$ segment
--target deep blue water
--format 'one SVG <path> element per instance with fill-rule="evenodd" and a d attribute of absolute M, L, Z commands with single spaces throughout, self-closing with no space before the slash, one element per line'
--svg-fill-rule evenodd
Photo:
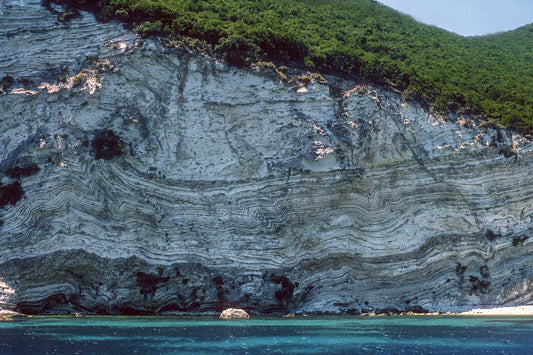
<path fill-rule="evenodd" d="M 362 354 L 367 353 L 394 354 L 533 354 L 533 317 L 466 317 L 460 316 L 324 317 L 307 317 L 285 318 L 259 317 L 246 320 L 222 320 L 212 317 L 95 317 L 78 318 L 68 317 L 35 317 L 0 323 L 0 354 L 167 354 L 259 354 L 263 353 L 282 354 Z"/>

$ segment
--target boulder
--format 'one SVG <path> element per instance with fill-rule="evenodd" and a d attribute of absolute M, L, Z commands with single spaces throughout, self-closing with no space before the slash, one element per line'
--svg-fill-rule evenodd
<path fill-rule="evenodd" d="M 250 318 L 249 314 L 245 311 L 241 309 L 232 308 L 228 308 L 221 313 L 219 318 L 224 319 L 239 319 Z"/>

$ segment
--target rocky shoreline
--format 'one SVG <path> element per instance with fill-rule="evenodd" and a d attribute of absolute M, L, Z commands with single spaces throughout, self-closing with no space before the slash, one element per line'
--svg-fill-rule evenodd
<path fill-rule="evenodd" d="M 27 317 L 28 316 L 18 312 L 8 310 L 0 309 L 0 321 L 9 321 L 15 318 Z"/>
<path fill-rule="evenodd" d="M 424 317 L 433 316 L 504 316 L 508 317 L 521 316 L 533 317 L 533 305 L 513 307 L 499 307 L 475 309 L 468 311 L 457 313 L 449 312 L 440 312 L 418 313 L 413 312 L 385 313 L 380 313 L 370 312 L 357 315 L 334 315 L 337 316 L 347 316 L 374 317 L 420 316 Z M 222 312 L 219 316 L 220 319 L 248 319 L 251 317 L 264 317 L 270 315 L 251 315 L 246 311 L 238 309 L 229 309 Z M 31 317 L 31 315 L 27 315 L 17 312 L 0 309 L 0 321 L 10 321 L 16 318 Z M 276 315 L 282 318 L 289 318 L 313 316 L 313 314 L 292 314 Z M 86 315 L 79 313 L 69 315 L 78 318 L 84 317 Z M 153 316 L 156 317 L 166 317 L 164 316 Z M 209 315 L 211 318 L 213 315 Z"/>

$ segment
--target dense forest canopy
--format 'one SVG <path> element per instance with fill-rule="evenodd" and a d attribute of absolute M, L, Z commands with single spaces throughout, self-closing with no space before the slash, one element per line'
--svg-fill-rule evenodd
<path fill-rule="evenodd" d="M 207 42 L 216 53 L 235 65 L 245 65 L 257 60 L 292 60 L 314 72 L 341 72 L 400 90 L 406 99 L 415 99 L 434 106 L 439 112 L 478 113 L 503 125 L 533 131 L 533 23 L 509 32 L 483 37 L 462 37 L 444 30 L 422 24 L 372 0 L 54 0 L 66 4 L 70 9 L 91 8 L 102 20 L 117 19 L 133 24 L 141 34 L 185 36 Z"/>

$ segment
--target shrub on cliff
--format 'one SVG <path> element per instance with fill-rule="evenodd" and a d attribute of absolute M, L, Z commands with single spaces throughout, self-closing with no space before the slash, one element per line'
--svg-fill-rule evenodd
<path fill-rule="evenodd" d="M 148 37 L 149 36 L 156 36 L 168 34 L 171 32 L 169 28 L 164 26 L 162 22 L 158 21 L 152 22 L 147 21 L 142 23 L 137 27 L 136 26 L 136 31 L 144 38 Z"/>
<path fill-rule="evenodd" d="M 7 75 L 1 79 L 0 86 L 0 93 L 6 92 L 9 87 L 14 83 L 14 79 L 11 76 Z"/>
<path fill-rule="evenodd" d="M 219 43 L 215 48 L 216 53 L 218 54 L 231 65 L 242 67 L 250 64 L 258 59 L 261 51 L 259 47 L 250 40 L 240 35 L 233 35 L 227 38 L 222 38 Z"/>
<path fill-rule="evenodd" d="M 72 88 L 77 87 L 82 85 L 85 79 L 85 75 L 82 73 L 80 73 L 78 74 L 72 78 Z"/>
<path fill-rule="evenodd" d="M 217 48 L 219 54 L 231 64 L 241 66 L 253 61 L 260 52 L 270 59 L 292 61 L 315 71 L 347 74 L 403 91 L 405 99 L 416 99 L 442 112 L 479 113 L 502 124 L 533 131 L 533 69 L 531 65 L 533 48 L 533 24 L 510 32 L 491 36 L 467 38 L 433 27 L 427 26 L 371 0 L 341 0 L 331 1 L 309 0 L 53 0 L 95 11 L 101 19 L 115 18 L 135 24 L 142 35 L 167 34 L 197 38 Z"/>

